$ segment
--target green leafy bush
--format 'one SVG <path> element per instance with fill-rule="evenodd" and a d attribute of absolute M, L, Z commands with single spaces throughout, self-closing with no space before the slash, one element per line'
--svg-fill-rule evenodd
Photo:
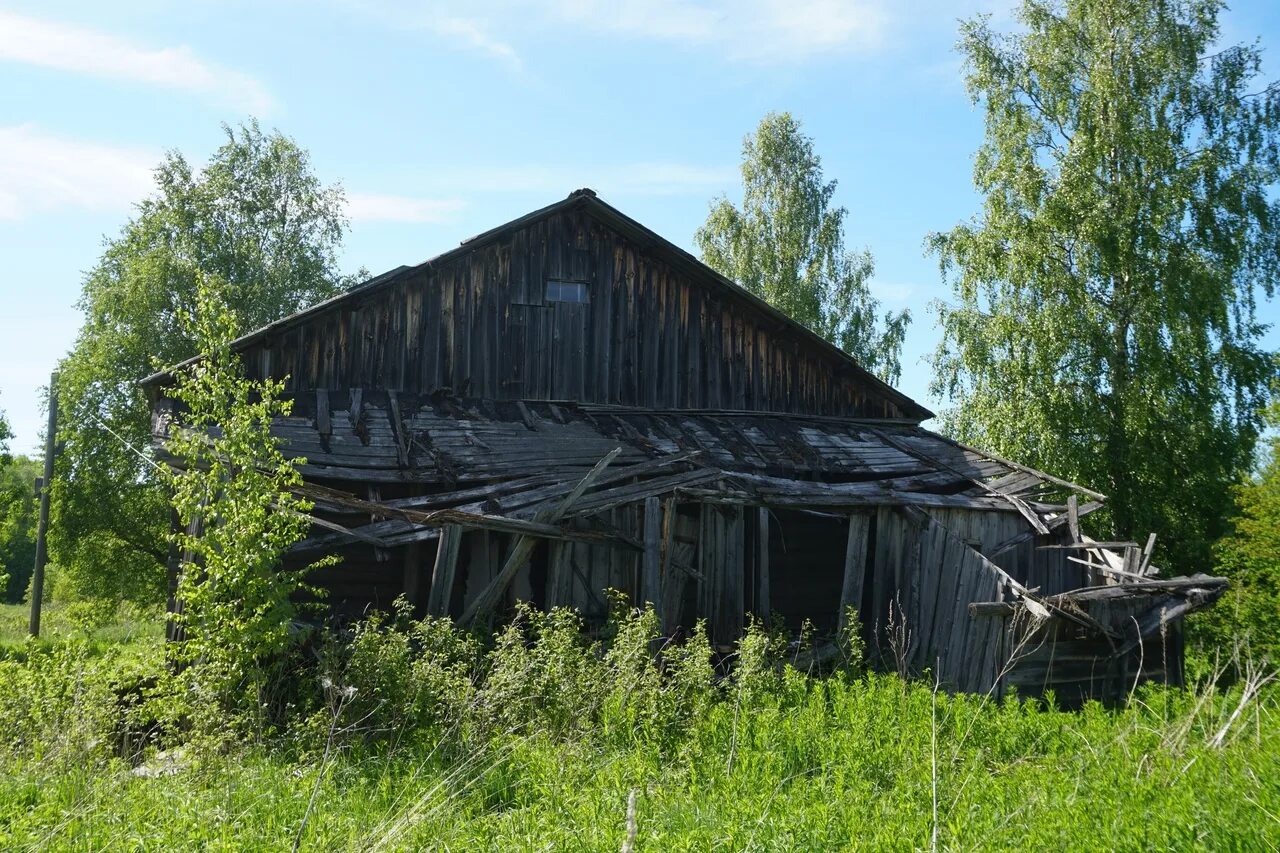
<path fill-rule="evenodd" d="M 269 430 L 273 418 L 290 414 L 292 401 L 279 399 L 285 383 L 276 380 L 250 381 L 231 349 L 237 322 L 222 296 L 226 285 L 197 273 L 196 306 L 182 321 L 206 355 L 178 372 L 169 394 L 184 406 L 180 424 L 172 428 L 167 448 L 182 466 L 164 473 L 183 532 L 172 537 L 188 557 L 180 574 L 178 594 L 184 607 L 172 616 L 182 631 L 174 652 L 192 696 L 191 717 L 208 731 L 223 729 L 222 714 L 253 732 L 263 732 L 268 717 L 282 701 L 273 688 L 284 679 L 290 652 L 302 637 L 294 624 L 294 596 L 303 588 L 306 571 L 329 560 L 300 569 L 281 567 L 282 556 L 308 531 L 311 503 L 290 491 L 303 482 L 296 468 L 303 461 L 286 459 Z"/>

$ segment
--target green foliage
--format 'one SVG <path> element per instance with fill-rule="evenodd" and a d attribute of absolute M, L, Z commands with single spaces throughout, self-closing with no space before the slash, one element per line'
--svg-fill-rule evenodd
<path fill-rule="evenodd" d="M 1280 170 L 1280 88 L 1257 85 L 1262 50 L 1253 45 L 1219 47 L 1219 0 L 1025 0 L 1019 8 L 1020 34 L 1000 35 L 982 18 L 963 24 L 960 48 L 966 60 L 970 93 L 986 114 L 986 135 L 973 174 L 984 203 L 980 217 L 930 239 L 956 302 L 937 306 L 944 334 L 933 360 L 937 375 L 934 391 L 955 401 L 944 426 L 959 437 L 1107 492 L 1112 529 L 1123 537 L 1158 531 L 1165 563 L 1186 571 L 1210 566 L 1210 544 L 1225 532 L 1232 487 L 1249 467 L 1274 363 L 1258 346 L 1264 327 L 1254 318 L 1257 293 L 1271 295 L 1280 269 L 1280 205 L 1273 192 Z"/>
<path fill-rule="evenodd" d="M 744 139 L 742 171 L 744 198 L 740 209 L 723 196 L 713 204 L 709 218 L 694 236 L 704 262 L 850 354 L 863 365 L 891 383 L 900 376 L 900 352 L 910 312 L 879 314 L 880 307 L 867 286 L 875 268 L 869 251 L 851 252 L 844 247 L 845 207 L 830 207 L 838 182 L 826 182 L 812 139 L 802 134 L 800 124 L 788 113 L 770 113 L 763 118 L 754 135 Z"/>
<path fill-rule="evenodd" d="M 395 618 L 378 612 L 354 626 L 350 640 L 323 645 L 320 681 L 325 695 L 324 707 L 307 723 L 313 732 L 329 729 L 334 712 L 341 708 L 339 723 L 352 724 L 366 740 L 399 740 L 407 733 L 412 741 L 431 742 L 447 738 L 458 739 L 473 707 L 476 695 L 475 680 L 481 666 L 482 648 L 476 637 L 456 631 L 450 620 L 436 617 L 413 622 L 405 612 L 405 601 L 400 598 Z"/>
<path fill-rule="evenodd" d="M 1273 436 L 1270 441 L 1269 453 L 1259 473 L 1237 488 L 1238 515 L 1233 521 L 1233 531 L 1217 544 L 1218 570 L 1233 583 L 1222 600 L 1192 622 L 1194 638 L 1205 654 L 1219 651 L 1229 654 L 1241 643 L 1252 657 L 1266 658 L 1273 663 L 1280 663 L 1280 574 L 1280 438 Z M 1280 427 L 1280 404 L 1272 404 L 1267 421 L 1274 427 Z"/>
<path fill-rule="evenodd" d="M 112 712 L 111 681 L 91 653 L 89 644 L 81 639 L 72 639 L 46 646 L 34 643 L 22 659 L 0 659 L 0 691 L 6 698 L 0 705 L 0 741 L 6 750 L 29 755 L 36 761 L 70 765 L 103 759 L 110 747 L 104 748 L 104 741 L 116 722 Z"/>
<path fill-rule="evenodd" d="M 172 365 L 198 353 L 198 344 L 179 320 L 184 307 L 191 306 L 201 277 L 211 275 L 224 283 L 223 297 L 241 334 L 337 292 L 350 282 L 338 273 L 336 255 L 344 229 L 341 189 L 323 186 L 312 172 L 305 152 L 281 133 L 263 133 L 255 121 L 238 128 L 224 127 L 226 140 L 201 171 L 194 170 L 178 152 L 170 152 L 155 171 L 157 194 L 139 203 L 136 215 L 106 247 L 100 261 L 86 276 L 79 305 L 85 318 L 74 348 L 60 366 L 61 438 L 66 444 L 55 478 L 51 554 L 63 573 L 61 580 L 72 593 L 155 602 L 163 599 L 168 505 L 153 472 L 136 453 L 150 444 L 149 402 L 138 382 L 160 365 Z"/>
<path fill-rule="evenodd" d="M 173 538 L 190 560 L 182 566 L 178 594 L 184 608 L 174 616 L 184 634 L 176 652 L 190 688 L 219 711 L 248 714 L 248 722 L 261 726 L 265 699 L 285 655 L 299 638 L 292 627 L 294 612 L 293 597 L 302 587 L 306 570 L 285 568 L 280 561 L 289 547 L 307 534 L 311 503 L 289 492 L 303 482 L 295 461 L 284 458 L 270 432 L 271 419 L 289 415 L 292 402 L 278 399 L 284 383 L 268 379 L 258 382 L 245 379 L 240 361 L 230 350 L 238 325 L 224 301 L 225 283 L 198 277 L 194 313 L 180 319 L 206 356 L 176 373 L 170 396 L 183 405 L 180 427 L 174 427 L 167 449 L 183 466 L 164 475 L 182 531 Z"/>
<path fill-rule="evenodd" d="M 7 849 L 275 849 L 299 839 L 301 850 L 534 849 L 617 850 L 626 838 L 626 802 L 635 793 L 636 850 L 919 849 L 929 847 L 936 828 L 938 849 L 1271 849 L 1280 838 L 1280 695 L 1273 686 L 1242 705 L 1243 690 L 1143 688 L 1126 709 L 1061 712 L 1043 703 L 933 694 L 927 685 L 882 675 L 812 678 L 768 660 L 771 641 L 757 628 L 739 657 L 756 661 L 750 690 L 735 674 L 716 680 L 705 639 L 662 649 L 657 678 L 646 612 L 616 612 L 616 622 L 599 642 L 560 634 L 563 616 L 521 629 L 535 647 L 544 636 L 550 647 L 476 654 L 476 642 L 440 621 L 382 617 L 351 639 L 362 648 L 327 659 L 352 679 L 323 733 L 306 726 L 301 738 L 330 738 L 332 750 L 292 749 L 278 741 L 216 753 L 170 751 L 148 755 L 139 768 L 114 756 L 112 658 L 90 655 L 75 641 L 21 661 L 0 661 L 0 792 L 0 847 Z M 450 712 L 480 720 L 486 670 L 508 669 L 527 651 L 542 690 L 587 689 L 591 720 L 564 726 L 556 697 L 517 696 L 526 716 L 498 729 L 444 723 L 413 689 L 418 676 L 446 691 Z M 671 691 L 682 647 L 699 660 L 684 692 Z M 645 707 L 680 716 L 656 738 Z M 582 682 L 584 667 L 603 667 L 604 680 Z M 582 648 L 594 649 L 595 664 L 584 662 Z"/>
<path fill-rule="evenodd" d="M 5 602 L 18 602 L 25 595 L 34 566 L 35 539 L 38 504 L 34 483 L 41 469 L 38 463 L 24 456 L 12 456 L 9 452 L 8 443 L 13 436 L 4 412 L 0 409 L 0 584 Z"/>
<path fill-rule="evenodd" d="M 0 465 L 8 463 L 10 459 L 8 443 L 13 437 L 12 429 L 3 410 L 0 410 Z"/>
<path fill-rule="evenodd" d="M 0 465 L 0 572 L 8 577 L 3 591 L 4 601 L 11 602 L 21 601 L 27 593 L 34 565 L 39 502 L 34 483 L 43 471 L 39 461 L 22 456 L 15 456 L 8 465 Z"/>

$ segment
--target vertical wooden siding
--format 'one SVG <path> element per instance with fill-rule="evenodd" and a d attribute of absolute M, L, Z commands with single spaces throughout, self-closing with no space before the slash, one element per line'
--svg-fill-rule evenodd
<path fill-rule="evenodd" d="M 375 388 L 427 392 L 448 387 L 455 395 L 499 399 L 549 399 L 668 408 L 761 410 L 864 417 L 901 417 L 900 407 L 841 361 L 749 304 L 697 282 L 581 210 L 557 213 L 447 262 L 413 270 L 397 280 L 319 312 L 245 349 L 246 362 L 257 376 L 289 377 L 289 390 Z M 589 303 L 546 302 L 543 297 L 547 278 L 588 282 Z"/>

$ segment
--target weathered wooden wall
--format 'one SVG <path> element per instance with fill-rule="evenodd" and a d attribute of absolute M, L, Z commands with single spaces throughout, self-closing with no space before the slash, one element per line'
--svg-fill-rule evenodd
<path fill-rule="evenodd" d="M 288 390 L 391 389 L 427 393 L 448 387 L 457 395 L 502 400 L 558 400 L 664 408 L 750 410 L 867 417 L 910 417 L 898 399 L 832 352 L 738 296 L 708 284 L 578 208 L 568 208 L 434 263 L 404 272 L 362 294 L 355 294 L 253 340 L 241 353 L 254 376 L 288 377 Z M 543 297 L 547 278 L 588 282 L 591 299 L 588 303 L 549 302 Z"/>
<path fill-rule="evenodd" d="M 1046 545 L 1061 545 L 1070 541 L 1070 531 L 1065 527 L 1060 527 L 1048 536 L 1040 535 L 1022 542 L 990 559 L 1024 586 L 1038 589 L 1042 595 L 1051 595 L 1083 588 L 1092 584 L 1084 567 L 1067 559 L 1068 554 L 1080 555 L 1065 550 L 1041 548 Z M 927 512 L 964 541 L 971 544 L 984 554 L 991 554 L 999 546 L 1016 536 L 1031 531 L 1028 523 L 1020 514 L 992 512 L 963 508 L 929 508 Z"/>

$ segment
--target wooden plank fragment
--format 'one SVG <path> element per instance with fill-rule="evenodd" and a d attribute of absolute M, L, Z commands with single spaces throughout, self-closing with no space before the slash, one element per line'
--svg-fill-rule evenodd
<path fill-rule="evenodd" d="M 1152 573 L 1151 566 L 1157 535 L 1155 532 L 1151 532 L 1142 553 L 1138 574 L 1144 576 Z"/>
<path fill-rule="evenodd" d="M 360 541 L 379 547 L 387 547 L 388 543 L 383 538 L 363 531 L 358 528 L 349 528 L 334 522 L 314 516 L 307 516 L 309 524 L 338 533 L 342 539 L 348 538 Z M 306 549 L 295 546 L 293 550 L 300 551 Z M 297 544 L 302 546 L 306 540 Z"/>

